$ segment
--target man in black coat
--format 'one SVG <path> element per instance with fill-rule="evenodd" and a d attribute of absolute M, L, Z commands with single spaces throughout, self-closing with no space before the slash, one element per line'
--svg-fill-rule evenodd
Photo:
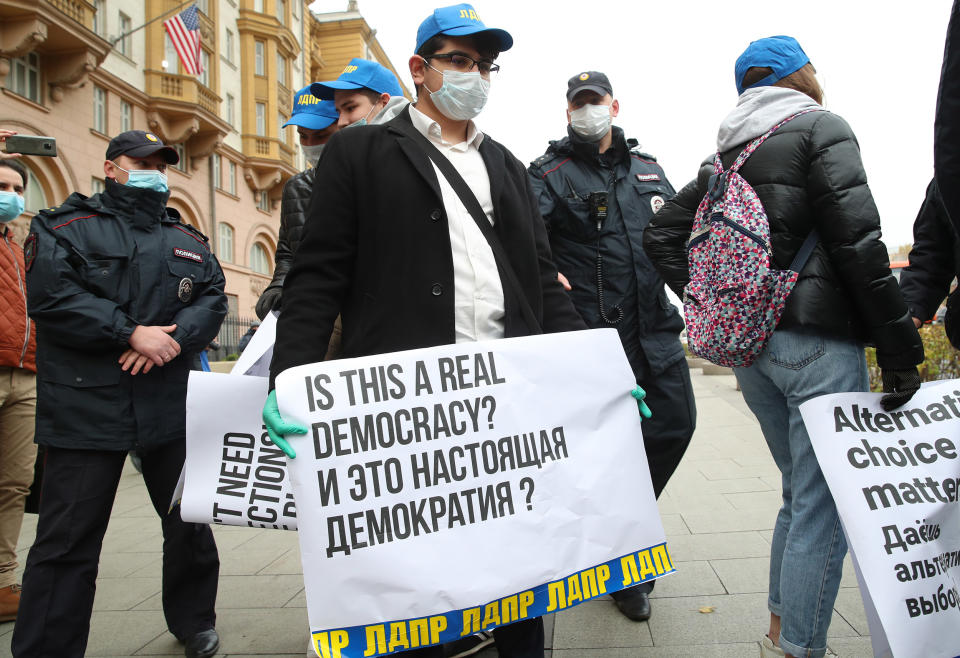
<path fill-rule="evenodd" d="M 932 319 L 949 292 L 953 280 L 960 275 L 960 240 L 944 209 L 936 180 L 932 180 L 928 186 L 925 199 L 913 226 L 914 240 L 909 257 L 909 265 L 901 272 L 900 287 L 915 325 L 919 328 L 923 323 Z M 957 325 L 960 320 L 960 294 L 954 292 L 949 298 L 946 326 L 947 334 L 952 344 L 960 350 L 960 329 Z"/>
<path fill-rule="evenodd" d="M 20 610 L 11 645 L 14 657 L 83 656 L 86 647 L 100 551 L 127 451 L 135 450 L 141 455 L 143 478 L 163 529 L 163 610 L 169 630 L 184 644 L 187 657 L 214 656 L 220 643 L 214 627 L 219 561 L 210 526 L 183 522 L 178 509 L 167 513 L 185 457 L 185 409 L 187 381 L 193 357 L 214 338 L 227 311 L 224 276 L 202 233 L 181 222 L 177 211 L 164 207 L 169 196 L 165 168 L 179 161 L 176 151 L 145 131 L 129 131 L 112 138 L 105 153 L 105 191 L 89 198 L 74 193 L 59 207 L 43 210 L 34 218 L 25 247 L 29 312 L 37 326 L 37 443 L 47 448 L 36 538 L 27 559 Z"/>
<path fill-rule="evenodd" d="M 934 157 L 935 179 L 940 190 L 946 215 L 952 221 L 955 231 L 960 235 L 960 0 L 955 0 L 951 12 L 947 32 L 940 84 L 937 100 L 934 129 Z"/>
<path fill-rule="evenodd" d="M 497 55 L 512 46 L 512 38 L 505 31 L 486 28 L 466 5 L 438 9 L 421 26 L 409 65 L 419 101 L 386 124 L 341 131 L 330 140 L 321 158 L 304 238 L 285 284 L 284 301 L 271 368 L 271 382 L 287 368 L 322 360 L 337 314 L 343 315 L 343 358 L 478 340 L 582 329 L 584 324 L 558 282 L 545 231 L 524 167 L 508 150 L 477 130 L 472 120 L 482 109 Z M 507 262 L 498 262 L 478 225 L 444 176 L 438 173 L 420 142 L 425 136 L 464 178 L 503 246 Z M 538 617 L 494 630 L 500 655 L 518 658 L 543 657 L 543 622 Z M 263 415 L 274 441 L 290 450 L 281 435 L 286 431 L 272 391 Z M 427 647 L 403 655 L 423 657 L 443 656 L 441 647 Z M 513 289 L 502 275 L 505 267 L 513 267 L 520 289 Z M 456 89 L 444 80 L 448 73 L 461 73 Z"/>
<path fill-rule="evenodd" d="M 642 235 L 651 218 L 675 192 L 654 157 L 639 150 L 636 140 L 627 140 L 622 129 L 611 124 L 620 109 L 607 75 L 596 71 L 583 71 L 570 78 L 566 93 L 568 122 L 567 137 L 551 142 L 545 154 L 530 164 L 529 173 L 549 235 L 551 249 L 561 272 L 569 281 L 571 298 L 580 314 L 591 328 L 616 327 L 638 384 L 646 391 L 653 417 L 643 422 L 643 439 L 655 495 L 659 497 L 690 443 L 697 418 L 693 391 L 679 335 L 683 328 L 683 319 L 665 295 L 664 282 L 642 249 Z M 612 594 L 618 609 L 631 620 L 642 621 L 651 617 L 649 595 L 655 580 Z"/>

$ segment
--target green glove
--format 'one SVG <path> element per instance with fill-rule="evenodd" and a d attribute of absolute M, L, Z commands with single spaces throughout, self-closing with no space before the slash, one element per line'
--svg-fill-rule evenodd
<path fill-rule="evenodd" d="M 267 398 L 262 413 L 262 417 L 270 439 L 290 458 L 296 458 L 296 452 L 285 439 L 283 435 L 294 434 L 307 434 L 308 428 L 285 421 L 280 414 L 276 397 L 276 390 L 271 390 Z"/>
<path fill-rule="evenodd" d="M 644 401 L 646 394 L 644 390 L 638 386 L 631 391 L 631 395 L 637 400 L 638 410 L 643 419 L 648 419 L 652 417 L 652 412 Z"/>

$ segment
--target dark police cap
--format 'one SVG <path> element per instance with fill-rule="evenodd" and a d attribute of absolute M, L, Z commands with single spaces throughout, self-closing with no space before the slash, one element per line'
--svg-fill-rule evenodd
<path fill-rule="evenodd" d="M 612 87 L 607 77 L 604 73 L 595 71 L 585 71 L 571 77 L 568 82 L 568 90 L 566 96 L 568 101 L 572 101 L 575 96 L 582 91 L 586 90 L 593 91 L 601 95 L 612 94 Z"/>
<path fill-rule="evenodd" d="M 153 154 L 160 154 L 168 164 L 173 165 L 179 163 L 179 155 L 175 149 L 166 145 L 157 137 L 151 133 L 140 130 L 132 130 L 121 133 L 110 140 L 106 153 L 106 159 L 112 160 L 121 155 L 137 158 L 147 157 Z"/>

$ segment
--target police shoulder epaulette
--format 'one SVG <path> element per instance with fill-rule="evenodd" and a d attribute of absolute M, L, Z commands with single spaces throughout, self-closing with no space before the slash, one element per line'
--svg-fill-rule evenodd
<path fill-rule="evenodd" d="M 657 162 L 657 158 L 653 155 L 649 153 L 642 151 L 639 147 L 635 147 L 630 149 L 630 154 L 644 160 L 653 162 Z"/>
<path fill-rule="evenodd" d="M 203 242 L 209 242 L 209 238 L 203 233 L 198 229 L 191 225 L 181 221 L 177 224 L 177 228 L 186 229 L 200 238 Z"/>
<path fill-rule="evenodd" d="M 531 165 L 536 168 L 540 168 L 546 163 L 552 160 L 555 156 L 555 154 L 548 152 L 532 161 Z"/>

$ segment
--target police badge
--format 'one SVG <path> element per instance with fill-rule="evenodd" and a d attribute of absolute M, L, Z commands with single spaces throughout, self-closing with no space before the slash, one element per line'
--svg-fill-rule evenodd
<path fill-rule="evenodd" d="M 180 301 L 186 303 L 190 301 L 193 293 L 193 281 L 189 278 L 184 277 L 179 283 L 178 290 L 178 297 Z"/>

